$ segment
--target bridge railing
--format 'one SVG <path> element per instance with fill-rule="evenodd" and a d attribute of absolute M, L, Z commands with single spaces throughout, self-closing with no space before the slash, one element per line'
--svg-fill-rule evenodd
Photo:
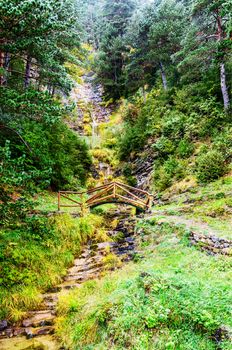
<path fill-rule="evenodd" d="M 95 206 L 103 204 L 109 202 L 122 202 L 129 205 L 132 205 L 141 209 L 145 210 L 149 209 L 152 205 L 153 201 L 153 195 L 146 191 L 115 181 L 110 183 L 100 186 L 94 188 L 87 191 L 82 192 L 68 191 L 60 191 L 58 194 L 58 211 L 63 207 L 70 207 L 68 208 L 76 207 L 80 208 L 82 214 L 85 207 L 89 208 Z M 71 201 L 73 204 L 62 203 L 63 197 L 66 201 Z M 78 198 L 72 198 L 75 194 Z"/>
<path fill-rule="evenodd" d="M 79 208 L 81 212 L 82 210 L 83 212 L 84 195 L 86 192 L 67 191 L 59 191 L 58 194 L 58 211 L 60 211 L 62 207 L 69 208 Z M 71 203 L 70 202 L 75 204 L 68 204 L 66 203 Z M 66 199 L 64 200 L 62 202 L 62 199 Z"/>

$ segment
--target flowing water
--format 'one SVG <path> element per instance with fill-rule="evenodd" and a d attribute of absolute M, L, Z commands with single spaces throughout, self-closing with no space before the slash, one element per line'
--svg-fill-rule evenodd
<path fill-rule="evenodd" d="M 28 312 L 26 317 L 19 323 L 11 325 L 6 325 L 4 321 L 0 323 L 0 350 L 57 350 L 62 348 L 54 335 L 54 325 L 56 317 L 56 310 L 59 296 L 64 295 L 71 289 L 75 288 L 79 288 L 82 283 L 89 280 L 99 278 L 108 270 L 118 268 L 118 266 L 106 266 L 104 260 L 105 256 L 110 252 L 116 255 L 122 263 L 131 260 L 135 252 L 135 245 L 134 228 L 136 219 L 132 214 L 131 209 L 122 205 L 121 206 L 107 212 L 106 222 L 111 222 L 116 218 L 118 223 L 116 228 L 108 231 L 108 236 L 113 239 L 108 242 L 97 243 L 94 239 L 88 242 L 80 257 L 76 258 L 73 265 L 67 272 L 66 276 L 61 284 L 43 294 L 41 306 L 38 310 L 33 310 Z M 76 85 L 72 92 L 71 97 L 72 101 L 77 104 L 84 101 L 85 105 L 91 105 L 92 129 L 92 144 L 93 146 L 98 135 L 98 125 L 109 121 L 110 110 L 102 106 L 102 90 L 100 86 L 93 87 L 92 80 L 92 75 L 86 76 L 83 85 Z M 80 133 L 83 114 L 79 107 L 76 119 L 69 126 Z M 107 179 L 111 172 L 110 166 L 104 163 L 100 163 L 98 168 L 102 171 Z"/>
<path fill-rule="evenodd" d="M 54 324 L 56 316 L 56 308 L 59 297 L 65 295 L 70 289 L 79 288 L 82 283 L 89 280 L 99 278 L 109 270 L 113 270 L 119 267 L 117 266 L 106 267 L 104 260 L 105 256 L 110 252 L 115 254 L 120 260 L 123 263 L 131 260 L 135 253 L 135 242 L 134 229 L 136 218 L 132 216 L 131 208 L 122 206 L 116 209 L 111 209 L 107 214 L 106 221 L 112 222 L 116 217 L 118 221 L 116 228 L 108 231 L 108 235 L 112 238 L 112 241 L 99 243 L 94 240 L 89 241 L 82 253 L 80 257 L 76 258 L 72 267 L 67 272 L 67 274 L 62 283 L 41 296 L 42 300 L 41 307 L 37 310 L 28 312 L 27 316 L 22 322 L 7 327 L 0 332 L 0 349 L 3 350 L 44 349 L 54 350 L 63 349 L 53 335 L 54 331 Z M 120 238 L 114 241 L 115 236 Z"/>

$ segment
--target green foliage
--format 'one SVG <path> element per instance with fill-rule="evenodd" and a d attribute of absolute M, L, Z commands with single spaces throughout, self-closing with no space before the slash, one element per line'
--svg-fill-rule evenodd
<path fill-rule="evenodd" d="M 1 161 L 0 166 L 0 225 L 10 225 L 11 223 L 15 224 L 18 219 L 25 219 L 28 209 L 33 205 L 28 196 L 32 195 L 35 189 L 35 183 L 38 178 L 44 185 L 48 185 L 48 172 L 43 173 L 35 168 L 28 168 L 26 165 L 26 159 L 25 155 L 16 158 L 12 156 L 12 153 L 10 147 L 10 142 L 6 140 L 5 146 L 0 148 L 0 157 Z"/>
<path fill-rule="evenodd" d="M 56 100 L 51 97 L 47 92 L 40 92 L 32 88 L 28 89 L 25 91 L 18 91 L 17 89 L 13 89 L 1 87 L 1 91 L 0 98 L 1 107 L 5 114 L 9 114 L 8 119 L 12 120 L 16 119 L 16 116 L 20 116 L 20 119 L 25 119 L 34 120 L 48 124 L 53 124 L 60 120 L 65 111 L 64 107 Z"/>
<path fill-rule="evenodd" d="M 230 285 L 231 281 L 229 276 L 230 266 L 229 260 L 224 257 L 213 258 L 202 254 L 194 248 L 187 247 L 185 243 L 186 233 L 184 229 L 172 227 L 168 224 L 157 225 L 152 218 L 151 223 L 145 222 L 139 224 L 141 244 L 147 243 L 146 247 L 140 246 L 145 256 L 143 260 L 125 267 L 120 272 L 116 272 L 102 279 L 85 283 L 81 288 L 70 293 L 60 300 L 58 310 L 61 316 L 58 320 L 56 329 L 63 342 L 63 345 L 71 349 L 108 349 L 112 348 L 119 349 L 170 349 L 193 350 L 197 349 L 214 350 L 218 347 L 215 337 L 221 326 L 229 330 L 231 325 L 230 310 L 230 302 L 231 294 Z M 222 338 L 220 344 L 221 349 L 230 349 L 227 340 Z M 75 309 L 71 306 L 75 305 Z"/>
<path fill-rule="evenodd" d="M 106 97 L 112 97 L 116 99 L 123 95 L 125 91 L 124 61 L 124 57 L 128 49 L 125 42 L 124 37 L 128 23 L 134 9 L 134 0 L 116 0 L 106 0 L 103 7 L 102 13 L 103 17 L 99 26 L 101 26 L 99 38 L 99 51 L 96 58 L 95 68 L 98 76 L 98 80 L 103 84 L 105 91 Z"/>
<path fill-rule="evenodd" d="M 226 171 L 225 157 L 223 155 L 220 151 L 212 150 L 211 150 L 206 153 L 204 153 L 198 156 L 196 160 L 196 167 L 197 177 L 199 181 L 203 183 L 211 181 L 217 179 L 225 173 Z"/>
<path fill-rule="evenodd" d="M 174 184 L 174 182 L 182 179 L 187 175 L 196 172 L 199 181 L 211 181 L 225 174 L 228 168 L 227 166 L 231 161 L 232 144 L 231 139 L 230 117 L 225 113 L 220 105 L 215 98 L 204 99 L 196 93 L 195 87 L 192 88 L 189 87 L 171 91 L 167 94 L 161 93 L 155 89 L 146 94 L 146 100 L 139 94 L 135 95 L 131 103 L 125 104 L 124 124 L 124 128 L 118 137 L 118 147 L 120 159 L 126 161 L 130 155 L 133 160 L 136 155 L 148 152 L 151 148 L 154 159 L 154 186 L 156 190 L 162 191 Z M 196 159 L 198 172 L 195 171 L 195 160 L 194 153 L 200 145 L 217 152 L 221 155 L 216 163 L 219 170 L 209 168 L 204 180 L 202 173 L 203 164 L 199 165 L 198 156 Z M 223 155 L 223 162 L 220 160 Z"/>
<path fill-rule="evenodd" d="M 98 77 L 102 82 L 108 97 L 119 98 L 123 96 L 129 96 L 140 89 L 152 88 L 156 85 L 166 91 L 188 85 L 198 85 L 198 94 L 207 98 L 211 96 L 224 103 L 224 108 L 229 112 L 231 82 L 229 78 L 231 74 L 231 11 L 230 1 L 215 1 L 211 3 L 199 0 L 191 1 L 162 0 L 142 4 L 138 1 L 136 11 L 133 11 L 133 3 L 129 1 L 103 1 L 102 10 L 100 5 L 92 4 L 92 34 L 89 34 L 97 49 L 96 66 Z M 97 7 L 97 11 L 93 15 L 93 9 Z M 131 20 L 127 20 L 133 12 Z"/>
<path fill-rule="evenodd" d="M 134 151 L 138 151 L 140 149 L 145 145 L 145 141 L 146 139 L 141 129 L 137 128 L 132 128 L 128 127 L 130 128 L 126 128 L 126 131 L 124 135 L 122 135 L 120 140 L 119 141 L 119 147 L 120 151 L 119 156 L 121 160 L 126 160 L 128 155 L 129 154 Z"/>
<path fill-rule="evenodd" d="M 164 136 L 160 137 L 162 138 L 157 139 L 159 140 L 154 144 L 154 149 L 158 151 L 160 156 L 162 157 L 165 156 L 172 154 L 174 152 L 175 146 L 172 141 L 168 138 Z"/>
<path fill-rule="evenodd" d="M 0 145 L 4 145 L 6 140 L 11 140 L 11 149 L 12 158 L 19 162 L 24 159 L 24 171 L 31 174 L 31 183 L 41 188 L 51 185 L 53 189 L 58 189 L 72 187 L 84 184 L 87 177 L 88 170 L 91 163 L 91 159 L 86 144 L 75 133 L 70 130 L 62 120 L 65 112 L 64 108 L 59 102 L 52 99 L 48 94 L 29 89 L 25 93 L 21 94 L 15 90 L 7 89 L 1 96 L 3 110 L 9 114 L 2 115 L 3 128 L 1 128 L 0 141 Z M 14 131 L 15 129 L 25 142 L 23 142 Z"/>
<path fill-rule="evenodd" d="M 45 291 L 60 282 L 61 277 L 65 275 L 67 267 L 73 262 L 75 256 L 80 252 L 82 245 L 86 243 L 89 238 L 96 236 L 97 232 L 102 226 L 102 219 L 95 215 L 89 214 L 85 218 L 75 219 L 66 214 L 49 218 L 34 216 L 27 218 L 24 223 L 13 228 L 0 230 L 0 299 L 1 308 L 0 313 L 0 319 L 9 318 L 13 321 L 30 307 L 32 308 L 33 298 L 37 297 L 34 303 L 37 307 L 40 301 L 38 297 L 39 292 Z M 33 292 L 25 298 L 25 293 L 31 288 Z"/>
<path fill-rule="evenodd" d="M 180 157 L 183 158 L 187 158 L 191 156 L 193 152 L 194 148 L 194 146 L 189 140 L 185 139 L 184 139 L 179 142 L 177 151 Z"/>
<path fill-rule="evenodd" d="M 232 131 L 230 127 L 227 127 L 222 133 L 215 135 L 215 136 L 213 140 L 213 147 L 217 150 L 221 152 L 226 160 L 229 161 L 231 160 L 232 154 Z"/>
<path fill-rule="evenodd" d="M 136 178 L 132 175 L 132 169 L 129 163 L 127 163 L 123 168 L 123 174 L 126 178 L 127 181 L 130 186 L 136 187 L 137 182 Z"/>
<path fill-rule="evenodd" d="M 162 191 L 169 187 L 176 181 L 183 179 L 186 175 L 186 163 L 175 158 L 171 156 L 161 165 L 158 160 L 155 162 L 154 167 L 154 175 L 155 189 L 159 191 Z"/>
<path fill-rule="evenodd" d="M 79 29 L 77 8 L 73 0 L 66 0 L 59 2 L 52 0 L 41 1 L 37 0 L 29 2 L 25 0 L 19 2 L 6 0 L 0 2 L 0 27 L 2 28 L 1 35 L 1 52 L 5 52 L 4 59 L 4 66 L 6 73 L 5 84 L 27 88 L 31 85 L 45 85 L 51 94 L 56 89 L 62 89 L 67 92 L 71 89 L 71 82 L 63 65 L 66 60 L 74 61 L 75 57 L 71 55 L 70 50 L 79 46 Z M 32 66 L 36 74 L 32 74 Z M 20 67 L 16 68 L 20 61 Z"/>

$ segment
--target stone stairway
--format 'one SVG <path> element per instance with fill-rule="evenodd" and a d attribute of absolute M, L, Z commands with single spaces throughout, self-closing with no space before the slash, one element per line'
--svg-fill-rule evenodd
<path fill-rule="evenodd" d="M 120 214 L 120 219 L 115 229 L 108 232 L 109 236 L 114 237 L 120 233 L 120 239 L 116 242 L 112 241 L 99 243 L 92 241 L 88 245 L 84 250 L 79 258 L 75 259 L 73 266 L 67 270 L 67 274 L 61 284 L 53 288 L 42 295 L 42 302 L 39 310 L 31 311 L 28 312 L 26 317 L 18 324 L 9 325 L 5 322 L 0 331 L 0 350 L 1 348 L 1 343 L 4 339 L 22 336 L 25 338 L 29 339 L 55 333 L 54 323 L 56 316 L 56 309 L 59 297 L 60 296 L 65 294 L 71 289 L 80 287 L 83 282 L 101 277 L 101 275 L 107 271 L 104 261 L 105 256 L 110 252 L 118 256 L 122 262 L 130 261 L 135 251 L 135 246 L 134 227 L 136 219 L 132 217 L 128 221 L 128 209 L 125 209 L 125 213 L 115 212 L 109 213 L 108 219 L 111 220 Z"/>

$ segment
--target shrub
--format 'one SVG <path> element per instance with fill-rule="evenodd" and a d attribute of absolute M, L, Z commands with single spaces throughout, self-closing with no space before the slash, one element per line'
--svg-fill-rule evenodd
<path fill-rule="evenodd" d="M 34 173 L 30 182 L 36 186 L 43 188 L 50 184 L 54 189 L 64 189 L 84 184 L 87 176 L 91 161 L 86 144 L 63 122 L 62 117 L 66 116 L 67 112 L 59 101 L 53 99 L 46 93 L 40 92 L 30 89 L 22 93 L 12 89 L 1 90 L 0 102 L 4 112 L 0 114 L 0 123 L 5 127 L 1 128 L 0 137 L 0 147 L 4 147 L 7 140 L 10 140 L 10 149 L 12 161 L 24 159 L 24 173 Z M 26 148 L 25 144 L 29 145 Z"/>
<path fill-rule="evenodd" d="M 143 132 L 138 128 L 134 127 L 135 128 L 126 127 L 126 131 L 121 137 L 120 135 L 119 144 L 119 158 L 122 160 L 126 160 L 132 151 L 137 151 L 141 149 L 145 144 L 146 138 Z"/>
<path fill-rule="evenodd" d="M 155 189 L 161 191 L 162 191 L 171 186 L 172 182 L 172 176 L 165 171 L 164 167 L 160 167 L 155 170 L 154 175 Z"/>
<path fill-rule="evenodd" d="M 165 119 L 163 125 L 163 135 L 167 137 L 171 137 L 173 139 L 179 139 L 184 136 L 187 123 L 186 122 L 186 115 L 178 111 L 173 111 L 171 112 L 166 114 Z"/>
<path fill-rule="evenodd" d="M 178 160 L 172 156 L 162 164 L 161 166 L 159 162 L 156 162 L 155 167 L 154 175 L 155 187 L 157 190 L 162 191 L 172 185 L 174 179 L 175 180 L 179 180 L 183 178 L 186 174 L 185 169 L 185 164 L 179 160 Z"/>
<path fill-rule="evenodd" d="M 129 185 L 132 186 L 136 186 L 137 182 L 136 178 L 132 175 L 132 168 L 130 164 L 128 163 L 124 166 L 123 170 L 123 174 L 126 178 Z"/>
<path fill-rule="evenodd" d="M 188 158 L 192 154 L 194 149 L 194 145 L 187 139 L 184 139 L 179 142 L 179 144 L 177 150 L 178 155 L 183 158 Z"/>
<path fill-rule="evenodd" d="M 222 132 L 221 133 L 216 135 L 213 141 L 213 148 L 223 153 L 224 157 L 229 160 L 232 159 L 232 128 L 227 128 L 229 129 L 226 129 Z"/>
<path fill-rule="evenodd" d="M 199 182 L 206 183 L 219 178 L 221 176 L 226 173 L 226 167 L 223 154 L 220 152 L 216 150 L 211 150 L 206 153 L 198 156 L 196 162 L 196 170 L 197 178 Z"/>
<path fill-rule="evenodd" d="M 174 144 L 169 138 L 162 136 L 154 145 L 153 147 L 158 151 L 160 156 L 165 156 L 169 155 L 173 153 L 175 149 L 175 145 Z"/>

